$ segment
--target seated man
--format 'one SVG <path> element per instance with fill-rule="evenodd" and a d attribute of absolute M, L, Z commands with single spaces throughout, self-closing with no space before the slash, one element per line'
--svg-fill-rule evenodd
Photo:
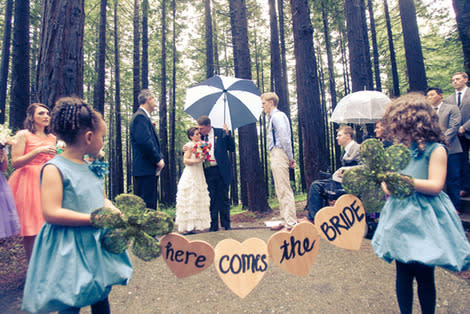
<path fill-rule="evenodd" d="M 337 142 L 343 149 L 341 160 L 343 167 L 339 168 L 333 175 L 332 178 L 319 180 L 315 180 L 311 185 L 309 190 L 307 204 L 305 209 L 308 210 L 307 219 L 313 223 L 315 215 L 324 205 L 324 200 L 329 199 L 328 194 L 337 194 L 342 188 L 341 184 L 344 171 L 353 166 L 357 165 L 360 161 L 360 157 L 359 153 L 360 149 L 360 145 L 353 140 L 354 132 L 352 127 L 348 126 L 343 126 L 338 129 L 336 138 Z"/>

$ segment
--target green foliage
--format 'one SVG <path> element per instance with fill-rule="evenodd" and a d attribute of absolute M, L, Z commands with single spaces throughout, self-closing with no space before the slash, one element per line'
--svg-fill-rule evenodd
<path fill-rule="evenodd" d="M 385 150 L 382 143 L 376 139 L 369 139 L 361 144 L 361 159 L 364 164 L 346 171 L 344 175 L 342 185 L 347 192 L 360 198 L 367 212 L 379 212 L 385 203 L 385 194 L 381 187 L 382 182 L 385 182 L 388 190 L 394 197 L 401 198 L 409 197 L 414 191 L 414 187 L 413 180 L 409 177 L 396 173 L 407 166 L 410 160 L 410 153 L 407 147 L 402 144 L 393 145 Z"/>
<path fill-rule="evenodd" d="M 133 238 L 132 250 L 135 255 L 143 260 L 148 261 L 159 256 L 160 252 L 159 242 L 154 237 L 158 235 L 163 235 L 172 231 L 174 225 L 173 218 L 163 212 L 150 210 L 145 208 L 145 202 L 138 196 L 131 194 L 122 194 L 116 197 L 116 205 L 122 213 L 118 213 L 108 208 L 101 208 L 94 211 L 91 216 L 91 222 L 93 226 L 108 229 L 101 241 L 104 248 L 109 251 L 115 253 L 121 253 L 125 251 Z"/>

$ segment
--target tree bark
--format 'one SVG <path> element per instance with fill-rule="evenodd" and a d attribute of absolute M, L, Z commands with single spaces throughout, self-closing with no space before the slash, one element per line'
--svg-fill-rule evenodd
<path fill-rule="evenodd" d="M 168 163 L 168 129 L 167 106 L 167 76 L 166 61 L 167 57 L 166 52 L 167 28 L 166 23 L 166 1 L 162 1 L 161 4 L 162 5 L 161 28 L 162 35 L 161 42 L 161 90 L 159 110 L 159 126 L 160 148 L 163 159 Z M 169 192 L 169 168 L 166 167 L 161 171 L 160 178 L 161 202 L 168 206 L 174 204 L 175 199 L 172 198 Z"/>
<path fill-rule="evenodd" d="M 377 91 L 381 91 L 382 90 L 380 74 L 379 59 L 379 57 L 377 39 L 375 24 L 374 11 L 373 4 L 372 0 L 368 0 L 368 6 L 370 25 L 372 43 L 373 51 L 373 60 L 374 68 L 375 86 Z"/>
<path fill-rule="evenodd" d="M 38 96 L 40 101 L 52 108 L 59 97 L 75 95 L 79 97 L 83 97 L 83 44 L 85 13 L 84 10 L 84 0 L 71 1 L 63 0 L 46 0 L 43 4 L 41 42 L 39 57 L 38 82 Z"/>
<path fill-rule="evenodd" d="M 213 44 L 212 22 L 211 9 L 211 0 L 204 0 L 205 10 L 205 31 L 206 53 L 206 78 L 211 78 L 214 74 L 214 67 Z"/>
<path fill-rule="evenodd" d="M 248 209 L 252 211 L 263 212 L 271 210 L 268 204 L 265 189 L 263 174 L 259 156 L 257 131 L 255 123 L 239 128 L 239 142 L 240 168 L 242 180 L 244 179 L 241 184 L 246 186 L 247 205 Z M 250 52 L 248 44 L 248 38 L 245 0 L 229 0 L 230 12 L 230 19 L 232 30 L 232 36 L 235 71 L 235 76 L 240 78 L 251 79 L 251 67 Z"/>
<path fill-rule="evenodd" d="M 383 0 L 384 8 L 384 12 L 386 23 L 390 55 L 391 68 L 392 72 L 393 89 L 391 97 L 396 97 L 400 96 L 399 76 L 398 75 L 397 65 L 394 46 L 392 29 L 387 0 Z"/>
<path fill-rule="evenodd" d="M 16 1 L 14 11 L 13 43 L 12 56 L 12 65 L 10 103 L 10 126 L 14 129 L 22 128 L 26 113 L 26 109 L 29 105 L 30 101 L 30 87 L 29 66 L 30 48 L 29 44 L 30 6 L 29 0 L 27 1 Z"/>
<path fill-rule="evenodd" d="M 3 124 L 5 121 L 5 113 L 7 92 L 9 63 L 10 57 L 11 35 L 11 29 L 13 9 L 13 0 L 7 0 L 5 9 L 4 24 L 2 46 L 2 52 L 0 70 L 0 124 Z"/>
<path fill-rule="evenodd" d="M 107 0 L 100 0 L 100 17 L 99 32 L 99 36 L 98 43 L 99 41 L 98 54 L 98 67 L 97 71 L 98 75 L 94 90 L 94 108 L 98 111 L 104 116 L 105 89 L 105 71 L 106 49 L 106 18 Z"/>
<path fill-rule="evenodd" d="M 312 181 L 318 178 L 319 171 L 327 169 L 329 163 L 328 158 L 329 153 L 326 146 L 325 127 L 321 111 L 316 59 L 313 41 L 313 29 L 310 18 L 310 10 L 308 4 L 308 0 L 290 0 L 292 16 L 294 43 L 294 51 L 296 63 L 296 77 L 299 121 L 301 128 L 303 147 L 306 186 L 309 186 Z"/>
<path fill-rule="evenodd" d="M 365 9 L 364 0 L 349 0 L 345 2 L 345 10 L 347 25 L 348 46 L 349 50 L 349 57 L 352 85 L 352 92 L 364 90 L 373 90 L 373 84 L 371 64 L 368 38 L 367 33 L 367 28 L 365 16 Z"/>
<path fill-rule="evenodd" d="M 175 144 L 176 134 L 176 89 L 177 82 L 176 73 L 177 56 L 176 41 L 177 40 L 176 33 L 176 0 L 172 0 L 172 13 L 173 27 L 172 34 L 173 32 L 172 45 L 172 83 L 171 102 L 169 116 L 169 128 L 170 132 L 169 149 L 169 158 L 168 162 L 169 176 L 169 190 L 170 199 L 176 202 L 177 184 L 176 161 L 177 161 Z"/>
<path fill-rule="evenodd" d="M 466 73 L 470 75 L 470 2 L 467 0 L 453 0 L 453 5 L 456 16 L 457 26 L 462 44 L 463 53 L 464 57 L 464 68 Z"/>
<path fill-rule="evenodd" d="M 114 172 L 111 180 L 112 190 L 114 194 L 110 197 L 114 198 L 118 195 L 124 192 L 124 179 L 123 168 L 122 145 L 121 112 L 120 80 L 120 62 L 119 43 L 118 20 L 118 14 L 117 10 L 118 4 L 118 0 L 114 0 L 114 42 L 115 84 L 115 102 L 114 106 L 115 112 L 115 135 L 113 139 L 114 141 L 115 154 L 114 161 Z M 126 175 L 130 176 L 130 172 Z"/>
<path fill-rule="evenodd" d="M 148 89 L 149 85 L 148 72 L 149 74 L 149 65 L 148 58 L 149 60 L 148 50 L 148 46 L 149 42 L 148 37 L 148 15 L 149 5 L 148 0 L 143 0 L 142 3 L 142 70 L 141 77 L 142 89 Z"/>
<path fill-rule="evenodd" d="M 424 92 L 427 87 L 427 82 L 424 63 L 416 16 L 416 10 L 414 0 L 399 0 L 400 14 L 403 32 L 404 43 L 407 68 L 407 73 L 409 85 L 409 91 L 419 91 Z"/>
<path fill-rule="evenodd" d="M 140 80 L 140 17 L 139 13 L 140 9 L 139 5 L 140 1 L 138 0 L 134 0 L 134 7 L 133 30 L 133 36 L 134 34 L 133 43 L 133 112 L 136 112 L 139 107 L 138 98 L 141 89 Z"/>

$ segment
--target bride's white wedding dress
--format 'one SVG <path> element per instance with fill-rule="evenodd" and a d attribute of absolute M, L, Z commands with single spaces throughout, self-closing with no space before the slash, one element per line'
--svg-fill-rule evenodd
<path fill-rule="evenodd" d="M 203 166 L 201 162 L 191 165 L 186 165 L 178 183 L 176 202 L 176 217 L 175 222 L 179 232 L 184 232 L 196 230 L 203 230 L 210 227 L 210 200 L 207 185 L 204 174 Z M 185 145 L 191 149 L 195 146 L 192 142 Z M 190 159 L 196 159 L 193 152 Z"/>

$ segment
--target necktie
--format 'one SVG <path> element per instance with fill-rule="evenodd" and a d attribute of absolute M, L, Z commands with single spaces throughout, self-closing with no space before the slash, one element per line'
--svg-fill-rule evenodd
<path fill-rule="evenodd" d="M 463 93 L 459 92 L 457 94 L 457 104 L 460 109 L 461 101 L 461 94 Z"/>

